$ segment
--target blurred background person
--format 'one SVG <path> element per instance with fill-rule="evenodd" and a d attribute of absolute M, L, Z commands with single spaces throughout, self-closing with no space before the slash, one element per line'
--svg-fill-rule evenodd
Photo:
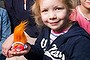
<path fill-rule="evenodd" d="M 10 20 L 8 16 L 8 14 L 6 10 L 2 8 L 0 8 L 0 60 L 5 60 L 5 57 L 6 56 L 2 55 L 2 45 L 3 43 L 6 39 L 11 33 L 11 29 Z"/>

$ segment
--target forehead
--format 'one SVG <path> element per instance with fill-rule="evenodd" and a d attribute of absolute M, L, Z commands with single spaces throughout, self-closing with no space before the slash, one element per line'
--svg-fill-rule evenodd
<path fill-rule="evenodd" d="M 39 2 L 41 6 L 45 6 L 54 5 L 64 5 L 63 0 L 38 0 L 41 2 Z"/>
<path fill-rule="evenodd" d="M 90 1 L 90 0 L 80 0 L 80 1 L 84 2 L 85 1 Z M 78 0 L 78 1 L 79 1 L 79 0 Z"/>

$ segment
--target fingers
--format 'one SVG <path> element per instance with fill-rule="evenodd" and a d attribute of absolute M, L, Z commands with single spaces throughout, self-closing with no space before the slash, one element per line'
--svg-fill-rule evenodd
<path fill-rule="evenodd" d="M 28 52 L 25 50 L 23 51 L 18 52 L 14 51 L 9 51 L 8 56 L 8 58 L 15 56 L 20 56 L 26 54 Z"/>
<path fill-rule="evenodd" d="M 8 59 L 9 58 L 15 56 L 19 56 L 27 54 L 29 51 L 28 47 L 27 49 L 26 49 L 23 51 L 17 51 L 14 49 L 9 50 L 7 54 Z"/>
<path fill-rule="evenodd" d="M 8 49 L 2 48 L 2 54 L 6 56 L 7 56 Z"/>
<path fill-rule="evenodd" d="M 8 56 L 7 57 L 9 58 L 15 56 L 12 54 L 16 51 L 13 51 L 9 50 L 8 52 Z"/>
<path fill-rule="evenodd" d="M 15 52 L 12 54 L 15 56 L 25 55 L 27 52 L 27 50 L 23 50 L 25 51 Z"/>

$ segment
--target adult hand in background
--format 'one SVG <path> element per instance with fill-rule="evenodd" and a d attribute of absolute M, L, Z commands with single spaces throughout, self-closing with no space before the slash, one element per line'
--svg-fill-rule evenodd
<path fill-rule="evenodd" d="M 5 41 L 2 45 L 2 54 L 6 56 L 7 58 L 8 56 L 8 52 L 11 47 L 12 46 L 14 37 L 12 33 Z"/>
<path fill-rule="evenodd" d="M 12 56 L 13 52 L 11 51 L 10 50 L 11 46 L 12 47 L 14 36 L 15 35 L 11 34 L 2 45 L 2 54 L 6 56 L 7 57 L 12 57 L 13 55 Z M 27 42 L 31 44 L 32 45 L 34 45 L 37 38 L 34 38 L 30 37 L 25 31 L 26 39 L 27 37 Z M 23 53 L 22 51 L 20 54 Z M 26 51 L 25 49 L 24 53 Z M 9 53 L 10 51 L 10 55 Z M 15 52 L 14 51 L 14 53 L 15 53 Z"/>

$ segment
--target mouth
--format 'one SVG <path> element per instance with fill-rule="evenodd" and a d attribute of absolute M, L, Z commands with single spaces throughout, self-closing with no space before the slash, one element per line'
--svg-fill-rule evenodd
<path fill-rule="evenodd" d="M 90 4 L 90 1 L 86 1 L 86 3 Z"/>
<path fill-rule="evenodd" d="M 54 26 L 58 24 L 59 21 L 55 21 L 57 22 L 50 22 L 49 21 L 50 25 Z"/>

